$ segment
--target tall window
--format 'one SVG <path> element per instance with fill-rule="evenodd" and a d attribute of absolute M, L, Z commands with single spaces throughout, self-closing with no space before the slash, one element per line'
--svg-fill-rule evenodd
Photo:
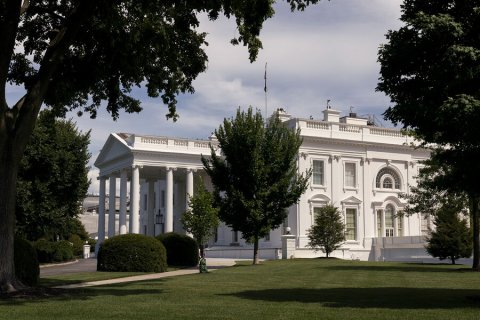
<path fill-rule="evenodd" d="M 403 236 L 403 217 L 399 217 L 396 219 L 397 225 L 397 236 Z"/>
<path fill-rule="evenodd" d="M 356 164 L 354 163 L 345 163 L 345 186 L 350 187 L 356 187 Z"/>
<path fill-rule="evenodd" d="M 393 237 L 394 235 L 394 210 L 393 206 L 389 204 L 389 205 L 386 206 L 385 213 L 385 236 L 388 237 Z"/>
<path fill-rule="evenodd" d="M 313 163 L 313 170 L 312 174 L 313 178 L 313 184 L 316 185 L 324 185 L 324 161 L 320 160 L 313 160 L 312 165 Z"/>
<path fill-rule="evenodd" d="M 377 210 L 376 214 L 377 216 L 377 236 L 380 237 L 382 236 L 382 210 Z"/>
<path fill-rule="evenodd" d="M 430 216 L 427 214 L 422 213 L 421 216 L 421 233 L 423 236 L 427 236 L 429 231 L 430 221 Z"/>
<path fill-rule="evenodd" d="M 347 208 L 346 211 L 346 231 L 345 236 L 346 240 L 356 240 L 357 236 L 356 233 L 356 209 Z"/>

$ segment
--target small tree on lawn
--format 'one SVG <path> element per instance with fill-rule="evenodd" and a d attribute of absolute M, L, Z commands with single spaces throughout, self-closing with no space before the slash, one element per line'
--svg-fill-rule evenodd
<path fill-rule="evenodd" d="M 316 251 L 320 250 L 325 252 L 327 259 L 332 252 L 340 247 L 342 242 L 345 241 L 345 224 L 343 223 L 341 215 L 337 207 L 330 204 L 320 208 L 315 208 L 315 215 L 314 224 L 311 229 L 308 230 L 308 234 L 309 242 L 308 246 L 312 248 Z"/>
<path fill-rule="evenodd" d="M 453 265 L 456 259 L 463 258 L 469 258 L 472 253 L 472 249 L 471 233 L 469 228 L 465 219 L 460 218 L 458 210 L 454 207 L 443 206 L 437 213 L 434 223 L 436 227 L 435 230 L 431 231 L 426 248 L 428 253 L 435 257 L 437 257 L 441 260 L 450 259 Z"/>
<path fill-rule="evenodd" d="M 200 250 L 200 256 L 204 259 L 204 248 L 209 239 L 215 234 L 215 231 L 219 224 L 218 209 L 213 206 L 213 196 L 205 187 L 202 180 L 200 179 L 196 186 L 196 191 L 194 195 L 189 195 L 189 201 L 190 209 L 185 212 L 182 216 L 181 221 L 185 230 L 190 233 L 191 233 L 198 243 Z"/>

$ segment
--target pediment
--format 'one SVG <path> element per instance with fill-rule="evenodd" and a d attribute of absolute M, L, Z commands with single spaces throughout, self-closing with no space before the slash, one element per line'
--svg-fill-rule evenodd
<path fill-rule="evenodd" d="M 111 133 L 108 138 L 100 152 L 94 164 L 98 168 L 100 168 L 106 164 L 116 160 L 116 159 L 120 159 L 131 155 L 131 149 L 123 138 L 122 138 L 117 134 Z"/>
<path fill-rule="evenodd" d="M 355 204 L 357 205 L 362 203 L 362 201 L 354 196 L 351 196 L 341 201 L 342 204 Z"/>
<path fill-rule="evenodd" d="M 324 203 L 328 203 L 330 202 L 330 198 L 328 196 L 321 194 L 317 194 L 313 196 L 307 201 L 310 202 Z"/>

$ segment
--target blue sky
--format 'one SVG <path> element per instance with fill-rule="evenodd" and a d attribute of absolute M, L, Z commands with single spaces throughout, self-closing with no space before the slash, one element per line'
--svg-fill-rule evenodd
<path fill-rule="evenodd" d="M 243 108 L 250 106 L 265 110 L 264 77 L 265 63 L 268 63 L 268 113 L 280 107 L 296 117 L 321 119 L 328 98 L 331 105 L 342 112 L 348 112 L 351 106 L 360 115 L 375 114 L 379 117 L 389 104 L 389 99 L 383 93 L 375 92 L 380 67 L 377 61 L 378 46 L 386 42 L 385 35 L 389 29 L 397 29 L 402 25 L 399 20 L 401 0 L 324 0 L 318 5 L 309 7 L 303 12 L 291 13 L 286 2 L 279 0 L 275 6 L 276 15 L 265 23 L 261 36 L 264 48 L 254 63 L 250 64 L 246 47 L 230 45 L 230 39 L 236 35 L 235 21 L 222 18 L 212 23 L 203 17 L 199 29 L 208 33 L 207 40 L 210 44 L 206 49 L 209 59 L 208 70 L 194 81 L 195 94 L 180 96 L 177 108 L 180 118 L 176 123 L 165 119 L 166 109 L 159 99 L 149 99 L 143 89 L 133 91 L 134 96 L 142 101 L 144 110 L 139 114 L 121 114 L 119 120 L 114 121 L 103 109 L 94 121 L 86 116 L 80 118 L 74 113 L 69 115 L 83 132 L 91 129 L 91 141 L 92 165 L 110 132 L 127 132 L 131 133 L 206 139 L 225 117 L 232 117 L 239 106 Z M 20 88 L 8 87 L 7 92 L 10 104 L 21 94 Z M 93 167 L 89 175 L 92 179 L 91 192 L 97 192 L 96 177 L 98 173 Z"/>

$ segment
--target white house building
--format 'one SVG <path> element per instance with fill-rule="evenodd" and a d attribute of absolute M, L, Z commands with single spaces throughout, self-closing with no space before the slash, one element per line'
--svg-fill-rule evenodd
<path fill-rule="evenodd" d="M 315 212 L 323 205 L 331 203 L 341 210 L 346 226 L 346 242 L 332 255 L 347 259 L 374 260 L 404 260 L 427 259 L 423 236 L 428 229 L 429 219 L 419 214 L 400 218 L 395 214 L 404 207 L 406 202 L 399 195 L 407 192 L 414 183 L 421 161 L 429 157 L 428 150 L 411 147 L 412 139 L 402 134 L 399 130 L 376 127 L 367 123 L 367 119 L 358 118 L 353 114 L 341 118 L 339 110 L 325 109 L 322 120 L 293 118 L 282 110 L 278 112 L 282 120 L 292 129 L 300 129 L 303 142 L 298 154 L 298 171 L 303 172 L 311 168 L 313 172 L 309 187 L 297 204 L 289 208 L 288 218 L 282 227 L 271 231 L 270 236 L 260 241 L 260 258 L 314 257 L 324 255 L 309 248 L 307 233 L 314 221 Z M 100 190 L 98 232 L 99 244 L 105 239 L 105 229 L 109 235 L 129 233 L 140 233 L 153 236 L 163 232 L 173 231 L 184 233 L 179 217 L 188 207 L 187 196 L 193 194 L 195 178 L 202 176 L 208 188 L 210 183 L 203 169 L 201 155 L 210 156 L 210 145 L 217 149 L 217 142 L 213 136 L 208 140 L 197 140 L 119 133 L 111 133 L 95 163 L 99 169 Z M 252 256 L 252 246 L 246 243 L 240 235 L 222 224 L 207 248 L 207 256 L 242 258 Z M 115 197 L 120 196 L 119 227 L 115 226 L 115 210 L 110 211 L 109 225 L 105 226 L 106 181 L 108 180 L 110 203 L 115 203 Z M 130 203 L 129 224 L 126 215 L 129 199 Z M 116 195 L 117 183 L 121 194 Z"/>

